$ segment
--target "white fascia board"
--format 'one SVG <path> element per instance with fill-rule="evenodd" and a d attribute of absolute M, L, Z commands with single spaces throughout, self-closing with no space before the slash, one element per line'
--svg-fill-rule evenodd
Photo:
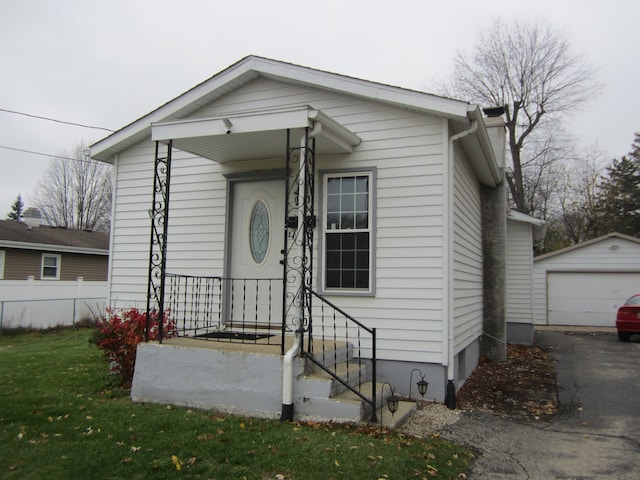
<path fill-rule="evenodd" d="M 152 141 L 159 141 L 186 138 L 257 132 L 311 127 L 311 123 L 308 108 L 298 108 L 294 110 L 257 112 L 242 114 L 222 115 L 214 117 L 199 119 L 191 119 L 157 123 L 152 125 Z M 230 121 L 230 126 L 225 125 L 225 120 Z"/>
<path fill-rule="evenodd" d="M 150 135 L 152 124 L 160 122 L 191 104 L 196 100 L 229 83 L 251 70 L 248 65 L 249 57 L 208 79 L 160 107 L 103 139 L 90 146 L 90 157 L 107 162 L 118 151 L 108 152 L 120 143 L 133 136 L 140 135 Z"/>
<path fill-rule="evenodd" d="M 327 115 L 320 111 L 314 110 L 309 111 L 309 117 L 316 122 L 319 122 L 322 126 L 322 135 L 330 139 L 337 144 L 343 145 L 345 149 L 351 151 L 353 147 L 359 145 L 361 142 L 361 138 L 357 135 Z"/>
<path fill-rule="evenodd" d="M 503 182 L 503 175 L 500 169 L 489 137 L 487 132 L 482 109 L 477 105 L 468 105 L 468 116 L 470 120 L 476 120 L 478 124 L 478 128 L 475 134 L 481 150 L 485 163 L 484 167 L 488 172 L 494 183 L 493 187 Z"/>
<path fill-rule="evenodd" d="M 527 223 L 531 224 L 535 226 L 542 226 L 546 224 L 546 221 L 539 219 L 523 213 L 516 210 L 511 209 L 508 213 L 508 219 L 519 222 Z"/>
<path fill-rule="evenodd" d="M 431 94 L 386 85 L 333 73 L 287 64 L 272 60 L 260 58 L 252 58 L 252 68 L 263 75 L 268 77 L 287 82 L 295 81 L 300 83 L 384 102 L 407 108 L 415 109 L 448 117 L 466 117 L 468 104 L 467 102 L 441 97 Z"/>
<path fill-rule="evenodd" d="M 64 246 L 51 244 L 46 244 L 10 241 L 0 240 L 0 247 L 27 250 L 38 250 L 59 253 L 74 253 L 83 254 L 100 255 L 109 256 L 109 250 L 92 248 Z"/>

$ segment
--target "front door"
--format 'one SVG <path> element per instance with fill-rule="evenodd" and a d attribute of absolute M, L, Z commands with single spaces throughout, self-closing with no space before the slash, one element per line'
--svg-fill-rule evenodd
<path fill-rule="evenodd" d="M 263 181 L 238 181 L 233 184 L 231 221 L 230 266 L 230 278 L 227 282 L 227 315 L 232 327 L 241 326 L 275 330 L 281 327 L 282 319 L 283 283 L 283 267 L 285 191 L 285 180 L 267 180 Z"/>

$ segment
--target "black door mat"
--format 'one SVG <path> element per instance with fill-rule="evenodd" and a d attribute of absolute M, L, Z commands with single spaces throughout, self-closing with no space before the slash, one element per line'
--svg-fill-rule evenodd
<path fill-rule="evenodd" d="M 196 335 L 196 338 L 221 339 L 253 341 L 275 336 L 270 334 L 248 333 L 222 331 L 218 332 L 212 332 L 204 334 Z"/>

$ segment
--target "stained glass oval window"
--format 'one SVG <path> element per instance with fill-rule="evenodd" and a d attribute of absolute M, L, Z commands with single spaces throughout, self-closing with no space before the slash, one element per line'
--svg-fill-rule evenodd
<path fill-rule="evenodd" d="M 250 219 L 250 233 L 249 231 L 251 253 L 253 258 L 256 263 L 262 263 L 266 256 L 269 243 L 270 231 L 270 222 L 268 210 L 265 203 L 261 200 L 258 200 L 253 208 Z"/>

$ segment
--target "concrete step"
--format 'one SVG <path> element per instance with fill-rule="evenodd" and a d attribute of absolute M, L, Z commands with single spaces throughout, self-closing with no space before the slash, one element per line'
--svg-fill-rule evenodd
<path fill-rule="evenodd" d="M 377 420 L 376 424 L 389 429 L 394 430 L 400 427 L 417 408 L 417 404 L 414 402 L 400 401 L 399 404 L 398 409 L 393 415 L 387 408 L 386 404 L 377 410 Z"/>
<path fill-rule="evenodd" d="M 308 397 L 333 397 L 347 390 L 347 387 L 335 379 L 332 375 L 321 369 L 305 375 L 300 379 L 299 385 L 301 394 Z M 351 362 L 348 363 L 344 362 L 335 366 L 334 373 L 343 381 L 354 388 L 366 381 L 367 377 L 366 366 Z"/>
<path fill-rule="evenodd" d="M 353 347 L 350 343 L 340 342 L 336 345 L 332 343 L 327 342 L 324 344 L 314 342 L 314 346 L 313 357 L 328 368 L 346 361 L 352 359 L 353 355 Z M 320 370 L 313 362 L 309 361 L 306 367 L 308 369 L 305 373 L 311 373 Z"/>

